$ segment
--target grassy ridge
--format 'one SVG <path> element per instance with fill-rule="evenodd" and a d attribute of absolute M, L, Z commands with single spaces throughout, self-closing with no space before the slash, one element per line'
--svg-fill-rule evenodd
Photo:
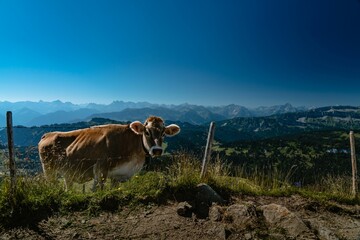
<path fill-rule="evenodd" d="M 54 213 L 67 213 L 75 211 L 86 211 L 90 214 L 96 214 L 102 211 L 115 211 L 123 206 L 136 206 L 140 204 L 154 203 L 159 204 L 174 200 L 178 201 L 187 200 L 192 198 L 197 184 L 203 182 L 207 183 L 226 199 L 230 200 L 232 196 L 241 194 L 254 195 L 288 196 L 292 194 L 299 194 L 319 201 L 333 200 L 344 203 L 359 204 L 359 200 L 352 197 L 350 193 L 350 181 L 345 177 L 334 178 L 330 177 L 325 178 L 317 184 L 306 188 L 298 188 L 291 183 L 291 173 L 266 172 L 254 171 L 252 175 L 245 175 L 241 168 L 235 168 L 230 165 L 219 160 L 209 163 L 207 176 L 200 180 L 200 162 L 196 157 L 186 154 L 179 154 L 170 161 L 163 162 L 148 168 L 115 188 L 108 187 L 101 191 L 82 193 L 81 187 L 74 187 L 71 191 L 65 192 L 62 182 L 54 184 L 49 184 L 41 177 L 17 178 L 17 187 L 14 193 L 10 192 L 8 179 L 2 179 L 0 187 L 0 225 L 6 226 L 23 225 L 28 225 L 41 220 Z"/>

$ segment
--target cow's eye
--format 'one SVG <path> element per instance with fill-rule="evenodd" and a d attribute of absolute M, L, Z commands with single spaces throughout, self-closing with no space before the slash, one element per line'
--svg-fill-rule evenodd
<path fill-rule="evenodd" d="M 145 130 L 145 135 L 149 137 L 150 136 L 150 132 L 147 130 Z"/>

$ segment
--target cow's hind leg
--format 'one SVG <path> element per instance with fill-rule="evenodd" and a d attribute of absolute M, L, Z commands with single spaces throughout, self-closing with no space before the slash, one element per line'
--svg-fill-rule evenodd
<path fill-rule="evenodd" d="M 48 182 L 54 183 L 57 179 L 57 174 L 56 170 L 55 170 L 50 166 L 46 164 L 42 163 L 42 166 L 45 178 Z"/>

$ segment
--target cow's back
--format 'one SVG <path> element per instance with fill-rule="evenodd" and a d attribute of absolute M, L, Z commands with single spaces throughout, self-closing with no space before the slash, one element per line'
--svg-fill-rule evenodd
<path fill-rule="evenodd" d="M 65 132 L 52 132 L 44 134 L 41 139 L 38 145 L 38 148 L 40 156 L 43 161 L 48 161 L 53 157 L 59 157 L 64 155 L 65 153 L 66 148 L 76 139 L 80 131 L 78 129 L 77 131 Z"/>

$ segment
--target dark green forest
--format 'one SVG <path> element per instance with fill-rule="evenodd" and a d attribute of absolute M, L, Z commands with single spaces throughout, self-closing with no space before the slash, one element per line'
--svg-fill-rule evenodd
<path fill-rule="evenodd" d="M 315 132 L 309 132 L 296 135 L 291 135 L 262 140 L 252 141 L 241 141 L 225 144 L 218 144 L 215 149 L 222 159 L 229 161 L 234 167 L 240 166 L 249 174 L 256 169 L 265 173 L 270 172 L 288 175 L 296 185 L 304 185 L 313 183 L 328 175 L 335 176 L 351 176 L 351 157 L 350 150 L 349 133 L 342 131 L 317 131 Z M 360 134 L 356 134 L 356 149 L 360 149 Z"/>

